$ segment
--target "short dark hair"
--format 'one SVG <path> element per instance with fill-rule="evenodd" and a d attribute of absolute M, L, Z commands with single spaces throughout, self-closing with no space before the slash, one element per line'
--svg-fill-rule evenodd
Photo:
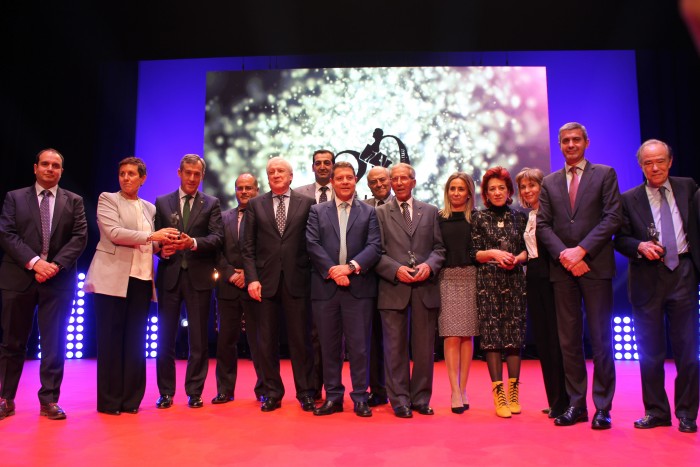
<path fill-rule="evenodd" d="M 354 166 L 350 163 L 346 161 L 342 161 L 335 164 L 334 164 L 331 175 L 331 178 L 334 178 L 336 170 L 341 169 L 345 169 L 350 168 L 352 171 L 354 176 L 356 176 L 356 174 Z"/>
<path fill-rule="evenodd" d="M 144 177 L 147 173 L 146 163 L 141 159 L 137 157 L 133 156 L 128 156 L 120 161 L 118 167 L 120 170 L 123 165 L 133 165 L 137 166 L 137 169 L 140 177 Z"/>
<path fill-rule="evenodd" d="M 182 157 L 180 164 L 180 170 L 184 169 L 184 163 L 191 164 L 195 164 L 199 161 L 202 165 L 202 173 L 206 172 L 206 164 L 203 158 L 196 154 L 187 154 Z"/>
<path fill-rule="evenodd" d="M 64 158 L 61 153 L 57 150 L 52 148 L 45 148 L 41 150 L 36 154 L 35 163 L 38 164 L 40 159 L 40 155 L 45 152 L 52 152 L 56 154 L 60 157 L 62 167 L 64 164 Z"/>
<path fill-rule="evenodd" d="M 335 155 L 332 151 L 325 149 L 319 149 L 315 151 L 314 152 L 312 156 L 312 163 L 315 162 L 315 157 L 318 153 L 319 154 L 327 153 L 331 155 L 331 159 L 332 163 L 335 163 Z"/>

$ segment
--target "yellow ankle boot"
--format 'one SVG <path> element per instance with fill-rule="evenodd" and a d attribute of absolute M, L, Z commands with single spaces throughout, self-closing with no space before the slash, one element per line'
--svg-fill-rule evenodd
<path fill-rule="evenodd" d="M 521 406 L 519 402 L 519 378 L 509 378 L 508 383 L 509 383 L 508 392 L 508 406 L 512 414 L 521 414 Z"/>
<path fill-rule="evenodd" d="M 496 381 L 492 383 L 492 389 L 496 411 L 497 416 L 504 418 L 511 418 L 511 410 L 509 409 L 504 388 L 503 381 Z"/>

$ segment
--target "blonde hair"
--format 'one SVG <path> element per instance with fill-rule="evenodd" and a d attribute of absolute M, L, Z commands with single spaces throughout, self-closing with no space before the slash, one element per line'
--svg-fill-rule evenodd
<path fill-rule="evenodd" d="M 468 194 L 465 215 L 467 222 L 471 222 L 471 213 L 474 208 L 474 199 L 475 185 L 471 176 L 464 172 L 454 172 L 446 181 L 444 189 L 444 208 L 439 211 L 439 215 L 445 219 L 450 218 L 453 213 L 451 203 L 449 199 L 449 187 L 452 181 L 458 179 L 464 181 L 467 187 L 467 192 Z"/>

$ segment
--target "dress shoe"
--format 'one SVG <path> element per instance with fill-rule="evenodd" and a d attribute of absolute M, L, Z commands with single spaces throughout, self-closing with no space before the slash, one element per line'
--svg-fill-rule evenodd
<path fill-rule="evenodd" d="M 426 404 L 424 405 L 417 404 L 412 404 L 411 407 L 412 409 L 422 415 L 428 415 L 426 416 L 434 415 L 434 410 Z"/>
<path fill-rule="evenodd" d="M 682 417 L 683 418 L 679 418 L 679 422 L 678 431 L 685 433 L 693 433 L 697 432 L 697 425 L 695 419 L 686 418 Z"/>
<path fill-rule="evenodd" d="M 234 400 L 234 396 L 225 394 L 223 393 L 219 393 L 212 399 L 211 403 L 214 404 L 224 404 L 230 402 Z"/>
<path fill-rule="evenodd" d="M 588 416 L 586 407 L 569 407 L 563 414 L 553 420 L 556 426 L 570 426 L 575 424 L 579 422 L 584 422 L 588 421 Z"/>
<path fill-rule="evenodd" d="M 308 412 L 313 411 L 316 409 L 315 402 L 312 396 L 302 396 L 299 401 L 299 402 L 301 406 L 302 410 Z"/>
<path fill-rule="evenodd" d="M 343 411 L 343 406 L 342 402 L 337 402 L 326 400 L 322 405 L 314 409 L 313 410 L 313 414 L 317 416 L 331 415 L 331 414 Z"/>
<path fill-rule="evenodd" d="M 261 407 L 261 411 L 264 412 L 271 412 L 277 409 L 281 408 L 281 400 L 272 397 L 268 397 L 262 404 Z"/>
<path fill-rule="evenodd" d="M 551 414 L 552 410 L 552 409 L 548 407 L 540 410 L 544 414 Z M 555 417 L 549 417 L 552 418 L 557 418 Z"/>
<path fill-rule="evenodd" d="M 108 415 L 117 416 L 121 415 L 121 411 L 117 410 L 101 410 L 97 409 L 98 413 L 100 413 Z"/>
<path fill-rule="evenodd" d="M 395 408 L 394 409 L 394 413 L 396 417 L 401 418 L 412 418 L 413 416 L 411 408 L 408 406 L 399 406 Z"/>
<path fill-rule="evenodd" d="M 607 410 L 598 409 L 596 411 L 591 424 L 591 428 L 595 430 L 603 430 L 611 428 L 611 419 L 610 412 Z"/>
<path fill-rule="evenodd" d="M 649 429 L 664 426 L 672 426 L 671 420 L 651 415 L 645 415 L 643 418 L 639 419 L 634 422 L 634 427 L 640 429 Z"/>
<path fill-rule="evenodd" d="M 358 402 L 354 404 L 354 411 L 357 416 L 362 417 L 371 417 L 372 415 L 372 411 L 367 402 Z"/>
<path fill-rule="evenodd" d="M 374 393 L 370 393 L 368 399 L 367 403 L 369 407 L 375 407 L 380 405 L 384 405 L 388 403 L 388 398 L 385 396 L 381 396 Z"/>
<path fill-rule="evenodd" d="M 555 419 L 565 413 L 566 409 L 566 408 L 559 409 L 557 408 L 548 408 L 547 416 L 551 419 Z M 543 408 L 543 412 L 544 414 L 544 410 Z"/>
<path fill-rule="evenodd" d="M 40 409 L 40 416 L 46 416 L 50 420 L 61 420 L 66 419 L 66 414 L 64 410 L 56 403 L 49 403 L 47 404 L 41 404 Z"/>
<path fill-rule="evenodd" d="M 203 406 L 203 401 L 201 397 L 202 396 L 188 396 L 188 404 L 187 402 L 188 407 L 193 408 L 202 408 Z"/>
<path fill-rule="evenodd" d="M 0 420 L 1 420 L 7 417 L 15 415 L 15 404 L 13 400 L 0 399 Z"/>
<path fill-rule="evenodd" d="M 256 395 L 256 401 L 260 402 L 264 402 L 267 398 L 265 395 L 259 394 L 260 395 Z"/>
<path fill-rule="evenodd" d="M 161 395 L 158 399 L 156 403 L 156 408 L 161 409 L 167 409 L 171 407 L 173 403 L 173 396 L 169 395 Z"/>
<path fill-rule="evenodd" d="M 129 408 L 127 409 L 122 409 L 122 411 L 120 412 L 124 413 L 134 415 L 138 413 L 139 409 L 137 408 Z"/>

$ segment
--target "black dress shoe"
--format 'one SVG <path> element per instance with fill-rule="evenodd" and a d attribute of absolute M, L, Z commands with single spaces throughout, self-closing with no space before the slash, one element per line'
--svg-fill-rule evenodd
<path fill-rule="evenodd" d="M 395 408 L 394 409 L 394 413 L 396 417 L 401 418 L 412 418 L 413 416 L 411 408 L 408 406 L 399 406 Z"/>
<path fill-rule="evenodd" d="M 47 404 L 41 404 L 40 409 L 40 416 L 46 416 L 50 420 L 61 420 L 66 419 L 66 414 L 64 410 L 56 403 L 49 403 Z"/>
<path fill-rule="evenodd" d="M 313 414 L 317 416 L 331 415 L 331 414 L 343 411 L 343 407 L 342 402 L 335 402 L 327 400 L 320 406 L 314 409 L 313 410 Z"/>
<path fill-rule="evenodd" d="M 565 413 L 566 409 L 567 408 L 559 409 L 555 408 L 546 409 L 548 410 L 548 418 L 553 419 L 555 419 Z M 544 410 L 543 408 L 543 412 L 544 414 Z"/>
<path fill-rule="evenodd" d="M 261 411 L 264 412 L 271 412 L 277 409 L 281 408 L 281 400 L 272 397 L 268 397 L 262 404 L 261 407 Z"/>
<path fill-rule="evenodd" d="M 261 402 L 266 402 L 264 401 L 268 398 L 265 395 L 259 394 L 257 395 L 256 396 L 256 401 Z"/>
<path fill-rule="evenodd" d="M 678 431 L 685 433 L 693 433 L 697 432 L 697 427 L 696 420 L 688 418 L 680 417 L 679 422 Z"/>
<path fill-rule="evenodd" d="M 188 396 L 188 404 L 187 402 L 188 407 L 193 408 L 202 408 L 203 406 L 203 401 L 201 397 L 202 396 Z"/>
<path fill-rule="evenodd" d="M 121 415 L 121 412 L 118 410 L 101 410 L 97 409 L 98 413 L 100 413 L 108 415 L 117 416 Z"/>
<path fill-rule="evenodd" d="M 139 409 L 137 408 L 126 408 L 121 410 L 122 413 L 131 414 L 133 415 L 138 413 Z"/>
<path fill-rule="evenodd" d="M 301 406 L 302 410 L 308 412 L 313 411 L 316 409 L 315 402 L 313 397 L 308 395 L 306 396 L 302 396 L 299 401 Z"/>
<path fill-rule="evenodd" d="M 611 428 L 611 419 L 610 412 L 607 410 L 597 409 L 591 424 L 591 428 L 595 430 L 603 430 Z"/>
<path fill-rule="evenodd" d="M 158 399 L 156 403 L 156 408 L 161 409 L 166 409 L 171 407 L 173 403 L 173 399 L 171 395 L 161 395 Z"/>
<path fill-rule="evenodd" d="M 234 398 L 232 395 L 228 395 L 223 393 L 219 393 L 212 399 L 211 403 L 214 404 L 224 404 L 230 402 L 234 400 Z"/>
<path fill-rule="evenodd" d="M 0 399 L 0 420 L 1 420 L 7 417 L 15 415 L 15 404 L 13 400 Z"/>
<path fill-rule="evenodd" d="M 422 415 L 428 415 L 426 416 L 434 415 L 434 410 L 430 407 L 427 405 L 418 405 L 412 404 L 411 408 L 415 411 Z"/>
<path fill-rule="evenodd" d="M 381 396 L 374 393 L 370 393 L 368 399 L 367 403 L 369 407 L 375 407 L 380 405 L 384 405 L 388 403 L 388 398 L 385 396 Z"/>
<path fill-rule="evenodd" d="M 664 426 L 672 426 L 671 420 L 651 415 L 645 415 L 643 418 L 639 419 L 634 422 L 634 427 L 640 429 L 649 429 Z"/>
<path fill-rule="evenodd" d="M 354 404 L 354 411 L 357 416 L 362 417 L 371 417 L 372 415 L 372 411 L 367 402 L 358 402 Z"/>
<path fill-rule="evenodd" d="M 570 426 L 575 424 L 579 422 L 584 422 L 588 421 L 588 416 L 586 407 L 569 407 L 563 414 L 555 418 L 554 423 L 557 426 Z"/>

